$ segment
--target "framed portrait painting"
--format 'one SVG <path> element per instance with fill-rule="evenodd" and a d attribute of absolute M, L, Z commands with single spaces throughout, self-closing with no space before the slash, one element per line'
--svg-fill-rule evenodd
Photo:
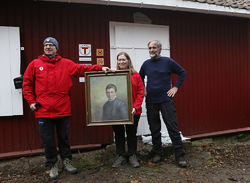
<path fill-rule="evenodd" d="M 133 124 L 132 105 L 132 93 L 131 74 L 129 70 L 122 70 L 124 71 L 108 72 L 106 73 L 102 71 L 94 72 L 85 72 L 85 84 L 86 106 L 86 118 L 87 126 L 110 125 Z"/>

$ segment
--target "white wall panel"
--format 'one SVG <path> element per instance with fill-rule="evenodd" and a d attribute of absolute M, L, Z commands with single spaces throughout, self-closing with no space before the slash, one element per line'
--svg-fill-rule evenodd
<path fill-rule="evenodd" d="M 20 76 L 20 36 L 18 27 L 8 27 L 0 26 L 0 53 L 1 59 L 0 76 L 1 80 L 0 85 L 0 116 L 22 115 L 23 113 L 22 89 L 15 89 L 13 79 Z"/>
<path fill-rule="evenodd" d="M 117 62 L 116 57 L 119 52 L 123 51 L 127 52 L 130 56 L 135 69 L 139 72 L 140 68 L 144 61 L 148 59 L 149 57 L 148 49 L 147 45 L 150 40 L 159 40 L 162 44 L 162 51 L 161 56 L 170 56 L 169 30 L 168 26 L 155 25 L 143 24 L 127 23 L 117 22 L 110 22 L 110 38 L 111 68 L 115 68 Z M 145 102 L 144 100 L 142 107 L 142 113 L 138 127 L 137 135 L 141 135 L 150 134 L 150 132 L 146 116 Z M 162 132 L 167 132 L 165 125 L 162 120 Z"/>

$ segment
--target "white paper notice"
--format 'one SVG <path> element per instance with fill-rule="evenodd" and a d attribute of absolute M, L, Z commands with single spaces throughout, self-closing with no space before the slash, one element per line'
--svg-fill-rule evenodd
<path fill-rule="evenodd" d="M 79 61 L 91 61 L 91 57 L 79 57 Z"/>
<path fill-rule="evenodd" d="M 79 77 L 79 82 L 85 82 L 85 77 Z"/>

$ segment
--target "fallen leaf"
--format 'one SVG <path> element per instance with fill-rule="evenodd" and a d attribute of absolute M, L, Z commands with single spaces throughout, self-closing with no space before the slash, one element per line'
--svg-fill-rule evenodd
<path fill-rule="evenodd" d="M 131 182 L 129 183 L 140 183 L 140 181 L 136 180 L 131 180 Z"/>
<path fill-rule="evenodd" d="M 180 172 L 181 176 L 182 175 L 186 174 L 184 172 Z"/>
<path fill-rule="evenodd" d="M 187 182 L 194 183 L 195 182 L 192 178 L 188 178 L 187 181 Z"/>
<path fill-rule="evenodd" d="M 148 161 L 148 166 L 152 167 L 157 165 L 156 164 L 156 163 L 151 162 L 153 161 Z"/>

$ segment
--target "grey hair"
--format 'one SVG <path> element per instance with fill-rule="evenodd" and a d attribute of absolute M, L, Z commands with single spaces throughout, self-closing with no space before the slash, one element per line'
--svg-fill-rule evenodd
<path fill-rule="evenodd" d="M 162 45 L 160 41 L 156 40 L 153 40 L 148 42 L 148 47 L 151 42 L 156 42 L 156 44 L 157 44 L 159 49 L 161 50 L 162 49 Z"/>

